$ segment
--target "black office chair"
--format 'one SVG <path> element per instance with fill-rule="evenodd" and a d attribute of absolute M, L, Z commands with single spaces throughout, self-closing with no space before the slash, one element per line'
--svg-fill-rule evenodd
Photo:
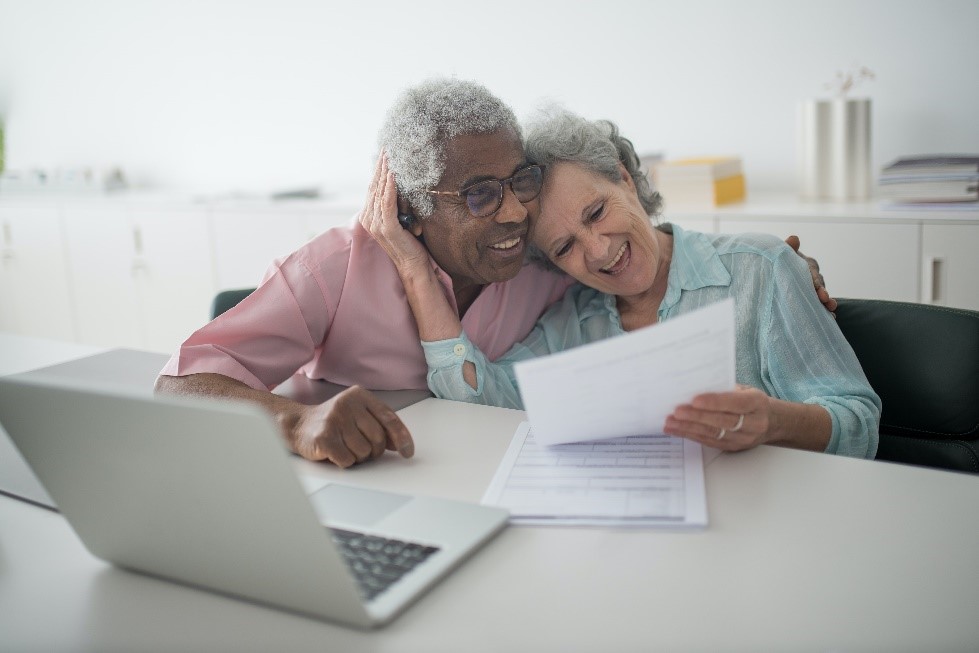
<path fill-rule="evenodd" d="M 255 290 L 255 288 L 239 289 L 225 290 L 218 293 L 214 298 L 211 305 L 211 318 L 212 320 L 235 306 L 241 301 Z"/>
<path fill-rule="evenodd" d="M 839 327 L 853 348 L 872 386 L 881 398 L 883 406 L 877 459 L 975 473 L 979 473 L 979 318 L 979 312 L 938 306 L 864 299 L 840 299 L 837 314 Z"/>

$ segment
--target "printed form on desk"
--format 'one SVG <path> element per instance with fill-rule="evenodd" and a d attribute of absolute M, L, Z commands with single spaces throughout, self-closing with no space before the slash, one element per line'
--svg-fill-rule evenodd
<path fill-rule="evenodd" d="M 555 355 L 518 364 L 515 370 L 529 419 L 519 427 L 482 501 L 510 509 L 512 523 L 523 524 L 694 527 L 707 525 L 703 448 L 698 443 L 662 434 L 662 425 L 674 408 L 701 393 L 734 390 L 735 380 L 733 301 L 729 299 L 666 322 Z"/>

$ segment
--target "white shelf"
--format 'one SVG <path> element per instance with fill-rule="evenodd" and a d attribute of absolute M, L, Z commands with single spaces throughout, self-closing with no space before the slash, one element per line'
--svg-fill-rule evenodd
<path fill-rule="evenodd" d="M 817 219 L 836 222 L 853 221 L 909 223 L 927 222 L 970 223 L 979 224 L 979 211 L 948 210 L 944 211 L 926 210 L 899 210 L 882 208 L 880 199 L 856 202 L 805 201 L 789 193 L 751 193 L 745 201 L 717 207 L 693 208 L 679 207 L 673 210 L 666 204 L 662 219 L 691 220 L 748 218 L 753 220 L 798 218 L 803 219 Z"/>

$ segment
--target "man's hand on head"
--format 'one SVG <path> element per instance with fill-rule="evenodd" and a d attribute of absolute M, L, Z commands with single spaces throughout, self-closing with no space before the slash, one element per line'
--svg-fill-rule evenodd
<path fill-rule="evenodd" d="M 279 415 L 278 421 L 284 437 L 293 451 L 307 459 L 316 461 L 327 460 L 343 468 L 381 456 L 385 450 L 394 450 L 407 459 L 414 455 L 414 445 L 410 433 L 395 412 L 371 392 L 354 385 L 323 404 L 302 407 L 296 411 Z"/>
<path fill-rule="evenodd" d="M 835 319 L 835 311 L 837 307 L 837 301 L 831 297 L 825 285 L 825 281 L 820 271 L 820 268 L 817 260 L 804 254 L 800 250 L 801 243 L 799 237 L 791 234 L 785 241 L 797 254 L 805 260 L 809 267 L 817 297 L 827 310 L 831 312 Z"/>

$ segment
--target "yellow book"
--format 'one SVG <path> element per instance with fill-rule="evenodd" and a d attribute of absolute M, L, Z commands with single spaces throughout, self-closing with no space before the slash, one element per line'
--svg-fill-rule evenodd
<path fill-rule="evenodd" d="M 667 209 L 682 207 L 711 207 L 741 201 L 746 197 L 745 179 L 743 173 L 728 177 L 714 180 L 695 179 L 687 180 L 664 179 L 660 181 L 660 185 L 657 189 L 662 196 Z"/>
<path fill-rule="evenodd" d="M 654 177 L 659 180 L 678 179 L 722 179 L 735 176 L 743 173 L 741 159 L 737 157 L 722 156 L 720 157 L 703 157 L 679 159 L 661 162 L 654 165 Z"/>

